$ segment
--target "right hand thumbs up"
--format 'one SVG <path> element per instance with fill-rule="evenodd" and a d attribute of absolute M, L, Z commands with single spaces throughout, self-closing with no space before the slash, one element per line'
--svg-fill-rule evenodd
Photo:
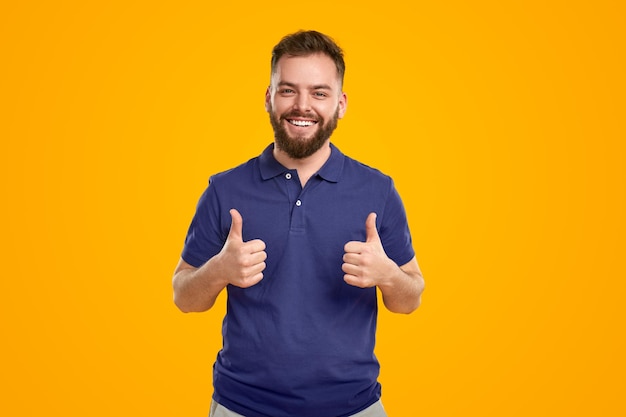
<path fill-rule="evenodd" d="M 254 285 L 263 279 L 263 271 L 266 266 L 265 262 L 267 255 L 265 251 L 266 245 L 262 240 L 257 239 L 246 242 L 243 241 L 243 219 L 240 213 L 235 209 L 230 209 L 231 221 L 231 227 L 226 242 L 220 253 L 225 275 L 228 283 L 242 288 L 246 288 Z"/>
<path fill-rule="evenodd" d="M 230 209 L 231 221 L 231 227 L 229 232 L 228 239 L 238 240 L 243 242 L 243 236 L 242 232 L 243 224 L 243 220 L 241 214 L 235 209 Z"/>

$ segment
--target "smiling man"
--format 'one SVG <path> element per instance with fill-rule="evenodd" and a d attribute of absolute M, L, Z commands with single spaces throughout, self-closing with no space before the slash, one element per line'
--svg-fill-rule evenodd
<path fill-rule="evenodd" d="M 303 31 L 285 37 L 273 48 L 270 85 L 266 91 L 265 104 L 274 132 L 274 142 L 259 156 L 231 170 L 212 176 L 197 206 L 173 280 L 175 304 L 184 312 L 210 310 L 222 289 L 227 288 L 227 310 L 223 324 L 223 345 L 214 365 L 214 391 L 210 417 L 246 416 L 251 417 L 386 417 L 380 398 L 379 364 L 374 354 L 378 290 L 387 310 L 409 314 L 419 306 L 424 284 L 415 256 L 405 210 L 391 178 L 348 157 L 330 142 L 331 136 L 347 109 L 347 97 L 342 88 L 345 67 L 342 50 L 326 35 L 313 31 Z"/>
<path fill-rule="evenodd" d="M 338 71 L 330 58 L 322 53 L 316 53 L 306 56 L 296 56 L 284 57 L 279 64 L 275 64 L 271 79 L 271 84 L 266 94 L 266 105 L 275 134 L 276 149 L 278 153 L 284 153 L 284 157 L 300 160 L 309 157 L 326 145 L 340 118 L 344 115 L 347 103 L 347 96 L 341 91 L 342 83 L 333 73 Z M 323 156 L 328 157 L 329 147 Z M 313 81 L 319 80 L 319 84 Z"/>

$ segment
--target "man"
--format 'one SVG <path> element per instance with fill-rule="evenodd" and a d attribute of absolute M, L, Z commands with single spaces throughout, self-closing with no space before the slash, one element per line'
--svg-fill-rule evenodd
<path fill-rule="evenodd" d="M 345 66 L 341 49 L 328 37 L 315 31 L 298 32 L 283 38 L 273 51 L 270 84 L 266 93 L 265 103 L 276 138 L 259 157 L 212 177 L 197 207 L 173 281 L 175 303 L 184 313 L 211 309 L 220 291 L 227 288 L 227 310 L 223 325 L 223 346 L 214 365 L 214 393 L 210 416 L 285 417 L 377 417 L 386 415 L 380 402 L 379 365 L 374 353 L 377 310 L 376 288 L 380 289 L 385 307 L 394 312 L 410 313 L 419 306 L 424 284 L 412 245 L 403 205 L 390 178 L 343 155 L 329 140 L 338 122 L 346 113 L 347 97 L 342 89 Z"/>

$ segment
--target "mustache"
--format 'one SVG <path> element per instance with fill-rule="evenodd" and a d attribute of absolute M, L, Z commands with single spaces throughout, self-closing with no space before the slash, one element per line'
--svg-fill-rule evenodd
<path fill-rule="evenodd" d="M 316 115 L 309 113 L 305 113 L 298 111 L 294 110 L 284 114 L 279 117 L 283 120 L 293 118 L 304 118 L 318 122 L 322 119 Z"/>

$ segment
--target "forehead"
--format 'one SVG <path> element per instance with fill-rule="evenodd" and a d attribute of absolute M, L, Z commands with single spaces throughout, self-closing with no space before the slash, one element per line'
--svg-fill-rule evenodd
<path fill-rule="evenodd" d="M 272 83 L 276 85 L 284 82 L 289 83 L 306 85 L 325 84 L 338 87 L 339 81 L 339 75 L 337 69 L 333 60 L 325 54 L 318 53 L 313 55 L 297 56 L 285 55 L 278 60 L 274 73 L 272 75 Z"/>

